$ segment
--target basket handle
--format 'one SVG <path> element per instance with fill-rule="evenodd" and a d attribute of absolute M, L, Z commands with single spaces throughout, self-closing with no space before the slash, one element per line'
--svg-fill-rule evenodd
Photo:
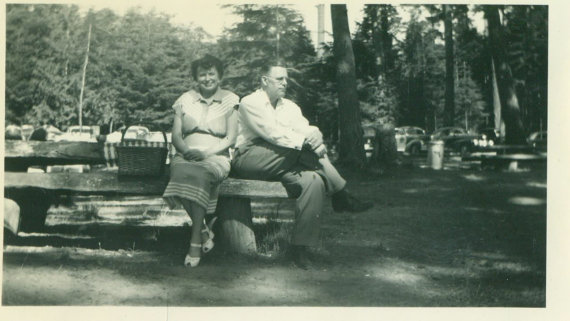
<path fill-rule="evenodd" d="M 134 126 L 141 126 L 139 125 L 132 125 L 128 127 L 123 131 L 121 138 L 121 143 L 123 143 L 124 139 L 124 137 L 129 128 L 133 127 Z M 160 131 L 163 135 L 165 145 L 169 144 L 168 143 L 167 137 L 164 131 Z M 147 128 L 148 130 L 148 127 Z"/>

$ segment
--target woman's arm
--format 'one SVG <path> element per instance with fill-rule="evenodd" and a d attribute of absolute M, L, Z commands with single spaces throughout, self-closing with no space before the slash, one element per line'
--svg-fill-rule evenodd
<path fill-rule="evenodd" d="M 178 152 L 181 153 L 186 160 L 194 160 L 199 161 L 203 159 L 207 156 L 203 151 L 198 149 L 189 147 L 185 142 L 182 136 L 182 121 L 179 115 L 175 114 L 173 123 L 172 134 L 172 143 Z"/>
<path fill-rule="evenodd" d="M 177 114 L 175 114 L 174 117 L 172 129 L 172 143 L 176 149 L 179 153 L 184 154 L 189 150 L 189 148 L 184 141 L 182 135 L 182 122 L 181 117 Z"/>
<path fill-rule="evenodd" d="M 181 153 L 186 160 L 191 160 L 198 161 L 202 160 L 208 156 L 203 150 L 197 148 L 193 148 L 187 145 L 183 138 L 182 133 L 182 125 L 181 116 L 175 115 L 173 123 L 172 134 L 172 143 L 178 152 Z"/>
<path fill-rule="evenodd" d="M 238 123 L 237 112 L 233 109 L 228 114 L 226 118 L 226 125 L 227 131 L 226 136 L 215 145 L 205 151 L 207 155 L 212 155 L 224 152 L 230 147 L 234 145 L 236 140 L 238 129 Z"/>

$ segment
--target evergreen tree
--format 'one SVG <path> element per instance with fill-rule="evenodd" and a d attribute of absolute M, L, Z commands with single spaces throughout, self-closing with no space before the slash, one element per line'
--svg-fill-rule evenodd
<path fill-rule="evenodd" d="M 353 43 L 354 47 L 359 93 L 359 97 L 361 101 L 361 108 L 365 122 L 382 124 L 387 123 L 394 124 L 397 116 L 398 97 L 396 88 L 397 74 L 395 67 L 395 58 L 397 53 L 393 45 L 393 34 L 399 26 L 400 19 L 395 8 L 390 5 L 365 5 L 363 21 L 358 24 L 358 29 Z"/>
<path fill-rule="evenodd" d="M 504 11 L 506 20 L 504 38 L 507 45 L 507 58 L 511 67 L 515 83 L 517 96 L 519 100 L 523 125 L 528 133 L 529 132 L 547 129 L 547 105 L 548 53 L 548 6 L 508 6 Z"/>
<path fill-rule="evenodd" d="M 304 95 L 303 82 L 303 72 L 306 67 L 315 60 L 315 51 L 301 15 L 294 10 L 286 6 L 276 5 L 229 5 L 225 8 L 231 8 L 234 14 L 242 17 L 242 21 L 238 22 L 231 28 L 225 30 L 223 38 L 219 42 L 224 60 L 228 66 L 228 74 L 226 79 L 230 86 L 238 95 L 243 96 L 257 89 L 259 85 L 259 76 L 258 71 L 260 67 L 269 61 L 277 59 L 284 61 L 288 66 L 291 82 L 289 95 L 300 104 L 300 96 Z"/>
<path fill-rule="evenodd" d="M 72 117 L 75 100 L 73 96 L 73 90 L 77 80 L 77 71 L 70 62 L 71 53 L 69 49 L 74 47 L 74 35 L 79 18 L 77 11 L 77 7 L 60 5 L 29 5 L 11 4 L 7 6 L 6 35 L 6 117 L 9 122 L 24 122 L 38 125 L 44 122 L 49 122 L 59 126 L 64 125 Z"/>

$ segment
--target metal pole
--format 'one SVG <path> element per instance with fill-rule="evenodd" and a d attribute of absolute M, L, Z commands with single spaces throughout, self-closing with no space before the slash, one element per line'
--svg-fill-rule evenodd
<path fill-rule="evenodd" d="M 85 60 L 83 67 L 82 82 L 80 93 L 79 102 L 79 119 L 80 133 L 82 133 L 82 110 L 83 98 L 85 83 L 86 74 L 86 70 L 88 62 L 90 44 L 91 30 L 92 26 L 91 24 L 89 25 L 88 36 L 87 47 L 86 51 Z"/>
<path fill-rule="evenodd" d="M 324 4 L 319 4 L 315 7 L 317 7 L 318 13 L 318 23 L 317 44 L 317 55 L 319 58 L 322 57 L 323 53 L 324 35 L 325 35 L 324 24 Z"/>

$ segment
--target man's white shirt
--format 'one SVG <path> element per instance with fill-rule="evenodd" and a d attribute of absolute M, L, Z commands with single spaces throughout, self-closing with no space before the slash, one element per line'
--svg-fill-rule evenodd
<path fill-rule="evenodd" d="M 239 118 L 238 135 L 236 143 L 237 149 L 241 145 L 254 139 L 260 137 L 269 142 L 276 145 L 301 150 L 306 136 L 311 132 L 319 129 L 314 126 L 310 126 L 308 121 L 302 114 L 300 107 L 290 100 L 283 98 L 279 99 L 275 108 L 272 106 L 268 96 L 264 90 L 258 88 L 258 90 L 243 98 L 240 103 L 239 110 Z"/>

